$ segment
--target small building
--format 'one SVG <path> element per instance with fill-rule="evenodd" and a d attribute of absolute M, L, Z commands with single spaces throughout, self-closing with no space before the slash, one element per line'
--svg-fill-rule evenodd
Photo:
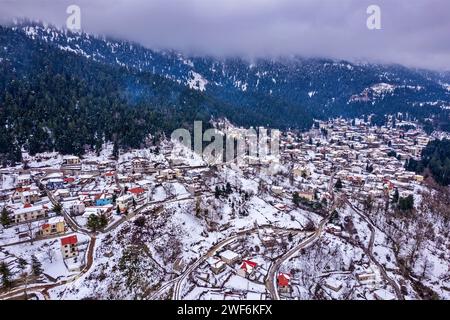
<path fill-rule="evenodd" d="M 367 270 L 369 271 L 359 273 L 356 275 L 357 279 L 361 284 L 372 283 L 376 282 L 376 275 L 373 271 Z"/>
<path fill-rule="evenodd" d="M 73 166 L 80 165 L 81 163 L 81 161 L 79 157 L 71 155 L 68 155 L 63 157 L 63 166 Z"/>
<path fill-rule="evenodd" d="M 55 234 L 64 233 L 66 229 L 65 221 L 63 217 L 54 217 L 50 219 L 49 219 L 47 223 L 43 224 L 41 227 L 41 235 L 46 236 L 54 235 Z"/>
<path fill-rule="evenodd" d="M 340 226 L 332 224 L 329 224 L 327 227 L 327 231 L 332 234 L 336 235 L 340 235 L 342 232 L 342 228 Z"/>
<path fill-rule="evenodd" d="M 207 260 L 207 261 L 210 266 L 213 273 L 217 275 L 218 274 L 222 272 L 225 268 L 226 265 L 225 264 L 220 258 L 216 257 L 212 257 Z"/>
<path fill-rule="evenodd" d="M 219 256 L 223 261 L 229 265 L 233 264 L 239 261 L 240 259 L 240 255 L 230 250 L 227 250 L 219 254 Z"/>
<path fill-rule="evenodd" d="M 64 205 L 64 207 L 68 209 L 69 213 L 73 216 L 77 216 L 82 215 L 85 211 L 86 206 L 85 205 L 82 201 L 78 200 L 74 200 L 76 201 L 65 202 Z"/>
<path fill-rule="evenodd" d="M 128 194 L 117 198 L 116 201 L 117 206 L 118 206 L 120 211 L 124 211 L 131 207 L 133 203 L 133 196 Z"/>
<path fill-rule="evenodd" d="M 17 185 L 23 186 L 27 186 L 31 184 L 32 183 L 32 179 L 30 175 L 28 174 L 24 174 L 26 175 L 20 175 L 18 176 L 16 182 L 17 180 Z"/>
<path fill-rule="evenodd" d="M 310 192 L 301 191 L 299 192 L 298 193 L 300 198 L 303 199 L 307 200 L 308 201 L 314 201 L 315 197 L 314 198 L 314 193 Z"/>
<path fill-rule="evenodd" d="M 23 204 L 30 203 L 32 204 L 40 200 L 39 191 L 37 190 L 26 190 L 28 191 L 23 191 L 21 195 L 21 200 Z"/>
<path fill-rule="evenodd" d="M 395 295 L 388 291 L 384 289 L 379 289 L 374 292 L 373 293 L 376 300 L 386 300 L 390 301 L 392 300 L 396 300 L 396 299 Z"/>
<path fill-rule="evenodd" d="M 73 177 L 65 177 L 63 180 L 64 183 L 67 184 L 71 184 L 75 182 L 75 178 Z"/>
<path fill-rule="evenodd" d="M 280 211 L 286 211 L 287 207 L 286 204 L 281 203 L 277 203 L 273 206 Z"/>
<path fill-rule="evenodd" d="M 115 172 L 112 171 L 110 172 L 105 173 L 105 179 L 107 183 L 114 183 L 115 181 Z"/>
<path fill-rule="evenodd" d="M 279 195 L 283 194 L 284 190 L 283 187 L 279 186 L 273 186 L 272 185 L 271 190 L 274 194 Z"/>
<path fill-rule="evenodd" d="M 144 195 L 146 190 L 140 187 L 136 187 L 128 190 L 128 193 L 132 195 L 135 200 L 141 199 Z"/>
<path fill-rule="evenodd" d="M 96 196 L 95 197 L 95 206 L 103 206 L 110 205 L 113 203 L 113 199 L 112 196 L 104 193 L 103 193 Z"/>
<path fill-rule="evenodd" d="M 289 293 L 290 293 L 291 289 L 290 283 L 291 277 L 289 274 L 283 273 L 279 273 L 278 277 L 277 278 L 277 282 L 280 292 Z"/>
<path fill-rule="evenodd" d="M 70 197 L 70 191 L 67 189 L 57 189 L 53 194 L 54 198 L 58 200 L 59 201 L 64 200 L 62 199 L 66 198 Z"/>
<path fill-rule="evenodd" d="M 342 282 L 329 279 L 324 284 L 325 287 L 337 293 L 341 290 L 343 286 Z"/>
<path fill-rule="evenodd" d="M 73 257 L 78 256 L 78 250 L 77 246 L 78 244 L 78 240 L 76 235 L 72 235 L 64 238 L 61 238 L 61 249 L 62 255 L 64 259 L 68 259 Z"/>
<path fill-rule="evenodd" d="M 34 206 L 30 204 L 25 204 L 25 206 L 24 207 L 20 209 L 16 209 L 13 213 L 13 219 L 15 223 L 21 223 L 29 221 L 37 220 L 38 219 L 45 218 L 47 209 L 46 207 L 42 205 Z"/>
<path fill-rule="evenodd" d="M 46 184 L 46 188 L 49 190 L 53 190 L 62 189 L 64 188 L 64 180 L 61 178 L 54 178 L 47 180 Z"/>
<path fill-rule="evenodd" d="M 237 271 L 237 274 L 242 277 L 246 278 L 250 276 L 254 272 L 256 267 L 257 267 L 257 263 L 249 260 L 243 260 L 242 264 L 241 265 Z"/>
<path fill-rule="evenodd" d="M 270 248 L 276 245 L 277 242 L 276 239 L 275 233 L 273 229 L 263 229 L 262 231 L 258 232 L 258 235 L 260 240 L 265 247 L 269 247 Z"/>

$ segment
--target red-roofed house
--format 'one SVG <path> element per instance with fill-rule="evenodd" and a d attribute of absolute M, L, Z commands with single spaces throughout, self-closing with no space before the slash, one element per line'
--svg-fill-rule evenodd
<path fill-rule="evenodd" d="M 63 179 L 64 183 L 69 184 L 75 182 L 75 178 L 71 177 L 67 177 Z"/>
<path fill-rule="evenodd" d="M 239 269 L 238 268 L 237 274 L 245 278 L 252 274 L 257 265 L 258 264 L 254 262 L 249 260 L 243 260 L 243 261 Z"/>
<path fill-rule="evenodd" d="M 105 173 L 105 180 L 109 183 L 114 183 L 115 181 L 115 172 L 112 171 L 110 172 Z"/>
<path fill-rule="evenodd" d="M 78 244 L 78 240 L 76 235 L 72 235 L 64 238 L 61 238 L 61 251 L 64 259 L 67 259 L 78 255 L 77 244 Z"/>
<path fill-rule="evenodd" d="M 146 190 L 140 187 L 136 187 L 128 190 L 128 193 L 130 193 L 136 201 L 141 198 L 144 195 L 145 191 Z"/>
<path fill-rule="evenodd" d="M 291 289 L 290 285 L 290 281 L 291 277 L 289 274 L 281 273 L 280 272 L 277 278 L 277 281 L 280 293 L 281 292 L 289 293 Z"/>
<path fill-rule="evenodd" d="M 280 273 L 278 276 L 277 281 L 278 279 L 278 285 L 281 287 L 289 286 L 290 279 L 290 275 L 284 273 Z"/>
<path fill-rule="evenodd" d="M 132 188 L 127 191 L 131 193 L 134 195 L 140 195 L 146 191 L 144 189 L 139 187 L 134 187 L 136 188 Z"/>

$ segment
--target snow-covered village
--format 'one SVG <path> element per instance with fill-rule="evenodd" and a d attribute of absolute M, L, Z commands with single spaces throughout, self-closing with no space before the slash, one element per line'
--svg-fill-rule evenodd
<path fill-rule="evenodd" d="M 23 151 L 21 164 L 0 169 L 0 262 L 3 285 L 0 291 L 0 299 L 107 299 L 268 300 L 329 299 L 385 300 L 450 299 L 449 190 L 437 191 L 427 177 L 407 170 L 408 160 L 418 159 L 429 142 L 440 137 L 425 133 L 420 125 L 412 121 L 392 121 L 382 126 L 375 126 L 361 119 L 348 120 L 317 121 L 308 132 L 283 131 L 280 136 L 279 156 L 246 161 L 211 164 L 200 155 L 169 138 L 141 149 L 119 150 L 106 142 L 98 152 L 90 151 L 81 156 L 63 155 L 56 152 L 31 155 Z M 216 125 L 218 131 L 237 132 L 241 130 L 224 121 Z"/>

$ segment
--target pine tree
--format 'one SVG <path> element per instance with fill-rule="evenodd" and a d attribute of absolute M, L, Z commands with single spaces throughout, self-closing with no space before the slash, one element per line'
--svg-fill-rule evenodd
<path fill-rule="evenodd" d="M 11 222 L 11 218 L 10 220 L 9 215 L 7 209 L 4 207 L 2 210 L 0 219 L 0 223 L 5 227 L 9 225 Z"/>
<path fill-rule="evenodd" d="M 220 193 L 221 195 L 219 187 L 217 186 L 215 186 L 215 197 L 216 199 L 220 198 Z"/>
<path fill-rule="evenodd" d="M 39 276 L 41 275 L 43 271 L 41 262 L 39 261 L 35 255 L 32 255 L 31 262 L 32 271 L 34 276 Z"/>
<path fill-rule="evenodd" d="M 0 265 L 0 274 L 2 278 L 2 284 L 4 288 L 9 288 L 12 286 L 11 277 L 11 271 L 10 271 L 8 266 L 5 262 L 1 262 Z"/>
<path fill-rule="evenodd" d="M 112 155 L 115 159 L 118 159 L 119 153 L 119 146 L 116 140 L 115 142 L 114 140 Z"/>
<path fill-rule="evenodd" d="M 27 264 L 28 264 L 26 260 L 20 257 L 19 259 L 18 257 L 18 264 L 20 269 L 23 270 L 24 270 Z"/>
<path fill-rule="evenodd" d="M 392 200 L 393 203 L 396 204 L 399 202 L 399 192 L 397 188 L 395 188 L 394 193 Z"/>
<path fill-rule="evenodd" d="M 338 178 L 336 183 L 335 186 L 336 189 L 339 190 L 343 188 L 343 186 L 342 182 L 340 178 Z"/>
<path fill-rule="evenodd" d="M 228 195 L 232 193 L 232 189 L 230 184 L 228 181 L 226 184 L 226 189 L 225 191 Z"/>
<path fill-rule="evenodd" d="M 195 215 L 198 217 L 200 217 L 201 210 L 201 206 L 200 199 L 199 197 L 196 198 L 195 209 Z"/>
<path fill-rule="evenodd" d="M 295 206 L 299 206 L 299 205 L 301 201 L 300 197 L 298 192 L 294 192 L 293 195 L 293 200 L 292 200 Z"/>
<path fill-rule="evenodd" d="M 98 230 L 99 226 L 99 217 L 97 215 L 93 214 L 91 214 L 88 218 L 87 225 L 89 229 L 94 232 Z"/>
<path fill-rule="evenodd" d="M 62 207 L 60 203 L 56 203 L 53 207 L 52 209 L 56 214 L 61 215 L 62 211 Z"/>

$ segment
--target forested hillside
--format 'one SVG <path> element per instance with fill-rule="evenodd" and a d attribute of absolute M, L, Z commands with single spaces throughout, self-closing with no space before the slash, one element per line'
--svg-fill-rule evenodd
<path fill-rule="evenodd" d="M 82 154 L 86 148 L 99 148 L 103 141 L 112 141 L 123 147 L 138 147 L 144 143 L 148 134 L 170 133 L 175 128 L 192 126 L 194 120 L 208 121 L 213 117 L 226 117 L 236 124 L 246 126 L 264 125 L 279 128 L 310 129 L 314 118 L 323 119 L 340 116 L 349 117 L 375 114 L 377 119 L 384 119 L 385 115 L 399 112 L 429 124 L 434 128 L 449 129 L 450 88 L 448 75 L 430 71 L 411 70 L 400 66 L 385 66 L 316 59 L 290 58 L 245 60 L 240 58 L 186 57 L 174 51 L 154 51 L 133 43 L 97 37 L 83 33 L 74 33 L 36 23 L 26 22 L 19 25 L 0 27 L 0 157 L 4 164 L 19 160 L 21 147 L 33 153 L 48 150 L 56 150 L 63 153 Z"/>

